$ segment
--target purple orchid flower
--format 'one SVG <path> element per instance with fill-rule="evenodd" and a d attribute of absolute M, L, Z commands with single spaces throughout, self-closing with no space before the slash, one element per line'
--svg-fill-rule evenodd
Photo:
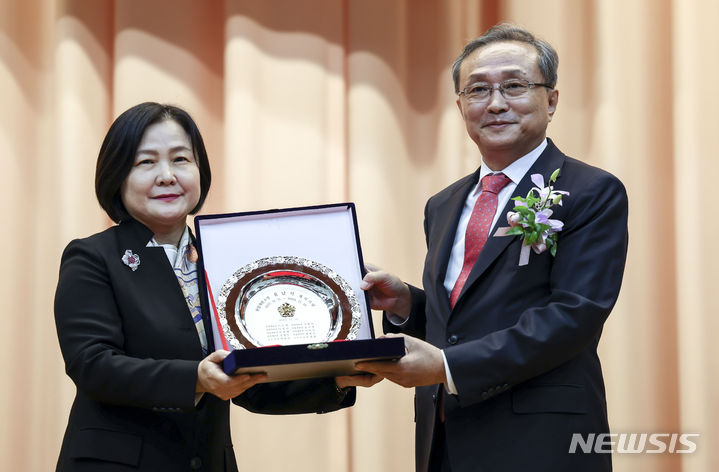
<path fill-rule="evenodd" d="M 545 224 L 550 226 L 550 231 L 554 232 L 558 232 L 562 230 L 563 226 L 563 222 L 559 220 L 548 218 L 553 214 L 552 210 L 547 208 L 536 213 L 535 220 L 538 223 Z"/>

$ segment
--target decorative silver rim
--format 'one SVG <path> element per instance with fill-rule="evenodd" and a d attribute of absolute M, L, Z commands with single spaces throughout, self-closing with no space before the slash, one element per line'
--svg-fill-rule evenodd
<path fill-rule="evenodd" d="M 314 261 L 305 258 L 290 256 L 274 256 L 257 260 L 244 266 L 232 274 L 223 285 L 217 295 L 216 306 L 220 321 L 222 331 L 230 346 L 235 349 L 243 349 L 247 347 L 242 345 L 230 328 L 226 318 L 227 316 L 226 304 L 228 296 L 239 280 L 248 274 L 264 267 L 283 265 L 295 265 L 308 268 L 321 273 L 337 284 L 342 290 L 350 305 L 351 317 L 351 323 L 346 339 L 351 340 L 356 339 L 361 323 L 362 314 L 358 298 L 349 284 L 338 274 L 331 269 Z M 238 327 L 244 322 L 235 316 Z M 341 313 L 342 318 L 347 315 L 345 313 Z"/>

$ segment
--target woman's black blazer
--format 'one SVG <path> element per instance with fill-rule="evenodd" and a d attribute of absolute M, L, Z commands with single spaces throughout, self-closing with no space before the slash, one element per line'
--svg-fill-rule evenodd
<path fill-rule="evenodd" d="M 195 406 L 195 391 L 198 364 L 202 357 L 200 342 L 181 290 L 162 247 L 145 247 L 154 234 L 138 221 L 128 221 L 85 239 L 71 241 L 63 253 L 55 302 L 55 318 L 59 341 L 68 374 L 77 388 L 57 466 L 57 471 L 178 471 L 182 470 L 237 471 L 230 434 L 229 403 L 207 393 Z M 251 411 L 280 414 L 331 411 L 354 404 L 355 389 L 345 396 L 338 395 L 333 379 L 259 384 L 232 401 Z M 121 260 L 127 249 L 140 257 L 140 264 L 134 271 Z"/>

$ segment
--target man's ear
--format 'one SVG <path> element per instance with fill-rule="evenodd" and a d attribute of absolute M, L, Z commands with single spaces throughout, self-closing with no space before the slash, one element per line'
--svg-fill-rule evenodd
<path fill-rule="evenodd" d="M 556 88 L 549 91 L 548 98 L 548 114 L 549 120 L 550 122 L 556 110 L 558 103 L 559 92 Z"/>

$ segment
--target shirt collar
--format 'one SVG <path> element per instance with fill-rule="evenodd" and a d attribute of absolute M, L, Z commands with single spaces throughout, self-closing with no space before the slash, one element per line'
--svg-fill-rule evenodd
<path fill-rule="evenodd" d="M 538 146 L 528 153 L 513 162 L 505 168 L 500 170 L 493 170 L 488 167 L 482 158 L 479 176 L 479 181 L 474 192 L 478 192 L 480 189 L 481 181 L 484 176 L 494 173 L 502 172 L 516 185 L 518 184 L 531 167 L 536 161 L 548 145 L 546 137 Z"/>

